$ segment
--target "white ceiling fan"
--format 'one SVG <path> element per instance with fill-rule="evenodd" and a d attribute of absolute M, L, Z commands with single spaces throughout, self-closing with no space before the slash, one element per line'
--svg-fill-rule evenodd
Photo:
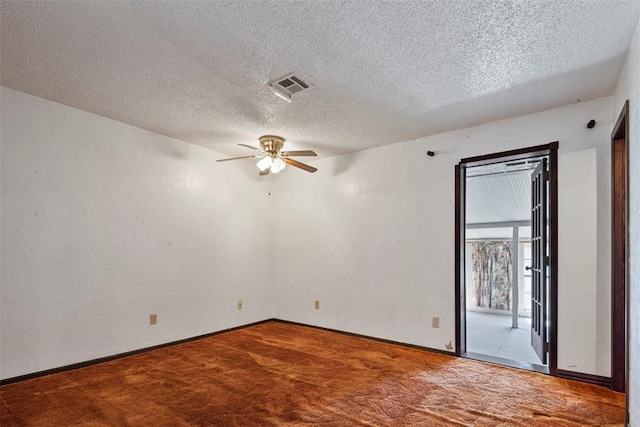
<path fill-rule="evenodd" d="M 261 159 L 255 164 L 260 171 L 259 175 L 267 175 L 270 173 L 277 173 L 281 171 L 288 165 L 299 168 L 311 173 L 317 172 L 317 168 L 308 165 L 295 160 L 289 157 L 296 156 L 318 156 L 313 150 L 286 151 L 282 151 L 285 139 L 281 137 L 272 135 L 266 135 L 259 138 L 260 148 L 244 144 L 237 144 L 239 145 L 259 152 L 260 154 L 248 156 L 244 156 L 217 160 L 217 162 L 250 158 L 254 158 Z"/>

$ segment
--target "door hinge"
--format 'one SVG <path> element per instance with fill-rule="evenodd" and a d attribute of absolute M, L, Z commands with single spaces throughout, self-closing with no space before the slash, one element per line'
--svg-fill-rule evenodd
<path fill-rule="evenodd" d="M 550 178 L 550 171 L 546 170 L 543 172 L 543 176 L 546 181 L 548 181 Z"/>
<path fill-rule="evenodd" d="M 550 258 L 549 256 L 545 256 L 544 259 L 544 264 L 545 266 L 549 266 L 550 264 Z"/>
<path fill-rule="evenodd" d="M 545 342 L 543 346 L 543 351 L 545 352 L 549 352 L 549 346 L 550 348 L 549 342 Z"/>

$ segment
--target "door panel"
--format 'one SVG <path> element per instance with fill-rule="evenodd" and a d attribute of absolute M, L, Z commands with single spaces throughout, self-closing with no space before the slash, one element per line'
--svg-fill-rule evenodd
<path fill-rule="evenodd" d="M 538 166 L 532 174 L 532 263 L 531 267 L 532 277 L 532 312 L 531 345 L 543 364 L 547 364 L 548 342 L 547 284 L 548 246 L 548 234 L 547 230 L 548 224 L 548 186 L 547 159 L 543 158 Z"/>

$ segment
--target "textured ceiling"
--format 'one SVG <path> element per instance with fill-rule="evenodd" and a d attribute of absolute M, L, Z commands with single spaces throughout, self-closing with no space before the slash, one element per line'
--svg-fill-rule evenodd
<path fill-rule="evenodd" d="M 261 134 L 279 134 L 288 139 L 287 149 L 312 148 L 323 157 L 401 141 L 611 94 L 640 13 L 640 1 L 621 1 L 384 1 L 159 1 L 1 1 L 2 66 L 0 83 L 5 86 L 231 154 L 247 154 L 235 143 L 255 143 Z M 294 96 L 292 104 L 278 98 L 266 88 L 267 82 L 294 71 L 311 83 L 312 88 Z"/>

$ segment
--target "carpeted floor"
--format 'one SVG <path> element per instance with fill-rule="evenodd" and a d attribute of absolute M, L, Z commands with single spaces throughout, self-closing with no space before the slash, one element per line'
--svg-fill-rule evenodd
<path fill-rule="evenodd" d="M 282 426 L 302 425 L 339 426 L 359 425 L 364 426 L 543 426 L 624 425 L 624 395 L 601 387 L 483 363 L 280 322 L 269 322 L 191 342 L 76 370 L 0 387 L 0 422 L 1 426 L 60 426 L 77 425 L 100 426 Z"/>

